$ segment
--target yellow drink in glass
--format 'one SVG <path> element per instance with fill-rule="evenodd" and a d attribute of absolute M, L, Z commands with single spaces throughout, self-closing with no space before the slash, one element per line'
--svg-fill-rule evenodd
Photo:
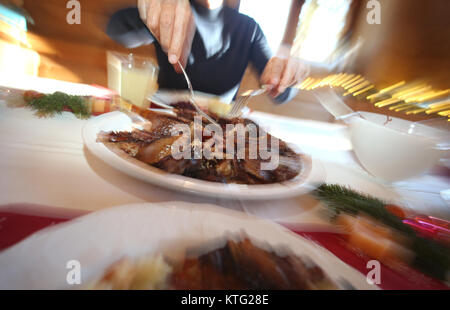
<path fill-rule="evenodd" d="M 120 94 L 123 99 L 129 102 L 139 109 L 144 110 L 148 109 L 150 103 L 147 98 L 152 95 L 157 91 L 158 87 L 157 83 L 158 69 L 156 65 L 151 60 L 133 56 L 131 53 L 125 62 L 122 63 L 121 73 Z"/>

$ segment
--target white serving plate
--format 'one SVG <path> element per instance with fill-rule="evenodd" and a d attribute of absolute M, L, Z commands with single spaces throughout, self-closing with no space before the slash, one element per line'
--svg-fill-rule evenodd
<path fill-rule="evenodd" d="M 257 185 L 225 184 L 200 180 L 192 178 L 168 173 L 162 170 L 146 164 L 125 154 L 118 154 L 110 150 L 102 143 L 97 143 L 97 136 L 100 131 L 118 131 L 131 130 L 132 120 L 125 114 L 117 111 L 109 113 L 90 119 L 83 129 L 83 139 L 86 146 L 94 155 L 112 167 L 126 174 L 151 184 L 179 191 L 210 197 L 228 199 L 251 200 L 267 200 L 291 197 L 307 193 L 314 189 L 314 185 L 318 179 L 312 179 L 312 174 L 313 162 L 307 154 L 303 156 L 303 166 L 299 175 L 293 179 L 282 183 Z"/>
<path fill-rule="evenodd" d="M 123 257 L 135 258 L 145 255 L 163 255 L 170 260 L 182 259 L 187 248 L 208 244 L 212 250 L 223 245 L 223 236 L 243 232 L 257 245 L 263 247 L 270 246 L 280 254 L 287 247 L 296 255 L 310 257 L 333 281 L 341 283 L 343 279 L 357 289 L 378 289 L 367 283 L 365 276 L 346 264 L 322 247 L 289 231 L 280 225 L 238 212 L 209 205 L 202 205 L 179 202 L 128 205 L 102 210 L 38 232 L 0 254 L 0 289 L 79 289 L 100 277 L 109 266 Z M 67 263 L 74 260 L 79 261 L 81 270 L 81 285 L 70 286 L 66 281 L 68 272 Z M 215 243 L 210 243 L 215 240 L 222 240 Z"/>

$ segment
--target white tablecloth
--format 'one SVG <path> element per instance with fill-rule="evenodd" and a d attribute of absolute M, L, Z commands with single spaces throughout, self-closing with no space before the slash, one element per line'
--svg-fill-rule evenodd
<path fill-rule="evenodd" d="M 251 202 L 211 199 L 184 194 L 156 187 L 133 178 L 111 168 L 88 152 L 83 145 L 81 131 L 86 121 L 77 119 L 74 115 L 66 112 L 53 118 L 39 119 L 27 108 L 8 108 L 4 99 L 0 100 L 0 205 L 20 203 L 28 203 L 83 210 L 96 210 L 124 204 L 145 202 L 182 201 L 197 203 L 211 203 L 227 208 L 245 211 L 258 216 L 286 223 L 306 225 L 310 224 L 327 225 L 317 212 L 319 203 L 309 195 L 276 201 Z M 350 143 L 346 135 L 345 126 L 341 125 L 286 118 L 254 111 L 250 116 L 261 124 L 269 127 L 273 134 L 289 142 L 296 143 L 316 160 L 314 172 L 318 180 L 347 185 L 355 189 L 432 215 L 449 218 L 450 206 L 441 198 L 440 191 L 450 188 L 449 178 L 427 175 L 399 184 L 401 188 L 380 183 L 363 170 L 353 156 Z M 51 91 L 60 90 L 68 92 L 76 85 L 75 94 L 88 94 L 94 91 L 91 87 L 82 85 L 42 79 L 29 78 L 22 88 Z M 17 86 L 0 80 L 0 85 Z"/>

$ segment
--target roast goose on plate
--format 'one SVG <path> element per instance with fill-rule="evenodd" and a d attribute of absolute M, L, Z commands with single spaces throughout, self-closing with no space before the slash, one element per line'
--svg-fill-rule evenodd
<path fill-rule="evenodd" d="M 208 160 L 205 156 L 199 158 L 194 156 L 196 148 L 190 140 L 191 158 L 175 159 L 172 155 L 171 150 L 172 144 L 182 138 L 181 134 L 173 136 L 172 131 L 174 126 L 182 124 L 188 125 L 193 130 L 195 112 L 189 103 L 181 102 L 173 105 L 175 108 L 176 116 L 162 112 L 148 111 L 143 115 L 151 124 L 151 128 L 135 129 L 129 132 L 125 131 L 119 132 L 100 132 L 98 141 L 110 147 L 117 147 L 131 156 L 141 161 L 170 173 L 177 174 L 202 180 L 225 183 L 250 184 L 266 184 L 282 182 L 295 178 L 300 172 L 302 168 L 302 157 L 295 152 L 284 142 L 261 130 L 259 126 L 252 121 L 244 118 L 226 119 L 210 114 L 222 126 L 224 134 L 222 141 L 225 153 L 226 137 L 226 125 L 229 124 L 246 126 L 252 123 L 258 130 L 257 142 L 247 134 L 245 138 L 245 145 L 237 144 L 238 138 L 234 139 L 235 154 L 233 159 L 224 154 L 222 159 L 213 158 Z M 277 139 L 279 151 L 278 165 L 270 169 L 262 169 L 261 164 L 270 162 L 270 158 L 261 156 L 258 151 L 256 159 L 249 157 L 250 143 L 255 143 L 260 147 L 262 133 L 268 137 L 263 149 L 270 154 L 272 139 Z M 244 156 L 238 156 L 239 152 L 238 145 L 244 148 L 243 152 Z M 203 143 L 207 143 L 211 137 L 203 135 Z M 207 121 L 203 119 L 203 126 L 209 125 Z"/>
<path fill-rule="evenodd" d="M 221 238 L 193 247 L 187 248 L 184 256 L 180 259 L 166 258 L 161 254 L 138 257 L 124 257 L 107 268 L 101 276 L 85 288 L 89 289 L 137 290 L 160 289 L 195 290 L 301 290 L 336 289 L 340 288 L 326 273 L 322 268 L 306 255 L 299 256 L 288 248 L 282 245 L 276 247 L 258 242 L 258 246 L 244 234 L 232 234 L 225 239 Z"/>
<path fill-rule="evenodd" d="M 266 244 L 267 250 L 254 245 L 250 239 L 246 238 L 240 241 L 228 240 L 224 246 L 220 248 L 201 255 L 195 255 L 191 258 L 187 257 L 180 265 L 175 267 L 171 277 L 171 284 L 175 289 L 188 290 L 200 290 L 209 289 L 222 290 L 227 289 L 246 290 L 250 289 L 261 290 L 305 290 L 328 289 L 337 289 L 337 287 L 321 268 L 308 257 L 298 256 L 286 248 L 284 255 L 279 255 Z"/>

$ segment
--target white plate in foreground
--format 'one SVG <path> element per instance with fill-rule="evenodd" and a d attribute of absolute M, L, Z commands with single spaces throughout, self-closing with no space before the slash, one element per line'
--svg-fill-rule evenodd
<path fill-rule="evenodd" d="M 312 161 L 310 157 L 306 155 L 302 156 L 303 161 L 302 169 L 299 175 L 291 180 L 281 183 L 257 185 L 225 184 L 200 180 L 175 174 L 171 174 L 157 168 L 151 166 L 129 156 L 125 152 L 119 154 L 110 150 L 102 143 L 97 142 L 98 133 L 102 131 L 128 131 L 132 130 L 132 121 L 126 114 L 117 111 L 109 113 L 90 119 L 83 129 L 83 139 L 86 146 L 94 155 L 112 167 L 119 170 L 124 173 L 141 180 L 155 185 L 194 194 L 210 197 L 229 199 L 252 200 L 262 200 L 286 198 L 307 193 L 314 189 L 311 176 L 312 166 Z"/>
<path fill-rule="evenodd" d="M 238 212 L 209 205 L 190 204 L 181 202 L 168 202 L 170 203 L 128 205 L 102 210 L 38 232 L 16 245 L 0 254 L 0 289 L 76 289 L 88 284 L 102 275 L 106 268 L 125 256 L 132 258 L 144 255 L 156 255 L 161 254 L 170 259 L 182 259 L 187 248 L 200 246 L 229 234 L 245 232 L 254 244 L 263 246 L 268 244 L 276 250 L 287 246 L 294 254 L 311 258 L 334 281 L 345 280 L 357 289 L 377 289 L 368 284 L 364 275 L 344 263 L 324 248 L 289 231 L 280 225 Z M 66 280 L 68 272 L 67 263 L 73 260 L 79 261 L 81 268 L 81 286 L 69 286 Z"/>

